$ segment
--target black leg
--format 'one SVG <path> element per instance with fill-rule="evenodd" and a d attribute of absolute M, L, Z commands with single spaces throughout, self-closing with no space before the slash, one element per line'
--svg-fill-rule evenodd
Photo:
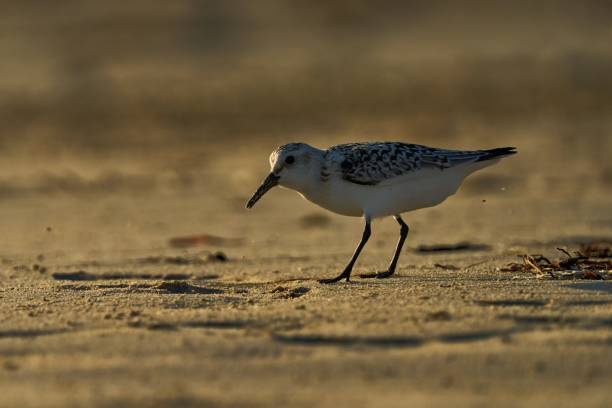
<path fill-rule="evenodd" d="M 378 273 L 368 274 L 363 274 L 359 277 L 366 278 L 386 278 L 392 276 L 395 272 L 398 260 L 401 253 L 402 248 L 409 231 L 409 227 L 408 226 L 399 215 L 393 216 L 400 225 L 400 237 L 397 244 L 396 249 L 391 262 L 387 270 L 387 271 Z"/>
<path fill-rule="evenodd" d="M 360 253 L 367 242 L 371 234 L 370 221 L 367 217 L 365 221 L 365 226 L 361 240 L 356 249 L 350 261 L 341 274 L 334 278 L 328 279 L 322 279 L 318 281 L 321 283 L 334 283 L 339 281 L 345 278 L 347 282 L 349 281 L 353 266 L 359 256 Z"/>

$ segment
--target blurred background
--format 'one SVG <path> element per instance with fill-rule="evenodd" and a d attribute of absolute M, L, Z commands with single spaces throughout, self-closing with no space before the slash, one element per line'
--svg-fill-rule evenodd
<path fill-rule="evenodd" d="M 211 167 L 221 154 L 231 157 L 235 171 L 253 154 L 265 169 L 268 150 L 287 141 L 302 140 L 322 146 L 356 140 L 399 140 L 461 148 L 518 145 L 522 155 L 547 167 L 557 164 L 599 180 L 611 177 L 612 97 L 612 5 L 606 1 L 467 1 L 232 1 L 68 1 L 44 3 L 28 0 L 3 2 L 0 29 L 0 148 L 2 152 L 0 198 L 45 189 L 76 187 L 109 188 L 118 182 L 143 189 L 162 183 L 189 182 L 191 174 Z"/>
<path fill-rule="evenodd" d="M 548 196 L 603 194 L 612 187 L 612 5 L 607 1 L 348 1 L 344 0 L 282 1 L 76 1 L 48 2 L 3 0 L 0 27 L 0 202 L 13 206 L 15 199 L 124 193 L 140 195 L 151 192 L 210 193 L 235 197 L 237 203 L 248 197 L 268 168 L 267 156 L 275 146 L 291 141 L 303 141 L 323 147 L 338 143 L 363 140 L 398 140 L 442 147 L 470 149 L 517 145 L 520 154 L 470 181 L 466 189 L 478 189 L 482 182 Z"/>
<path fill-rule="evenodd" d="M 484 406 L 506 405 L 520 394 L 522 406 L 610 406 L 611 302 L 609 285 L 536 279 L 531 270 L 507 269 L 524 254 L 544 254 L 554 261 L 566 258 L 554 248 L 565 248 L 573 254 L 584 243 L 612 240 L 612 0 L 121 0 L 0 0 L 0 392 L 4 406 L 202 406 L 375 405 Z M 271 190 L 250 213 L 243 206 L 269 171 L 268 156 L 276 146 L 298 140 L 320 147 L 365 140 L 401 141 L 446 148 L 473 149 L 516 146 L 520 153 L 469 177 L 457 194 L 442 205 L 405 215 L 411 231 L 398 266 L 401 279 L 324 287 L 309 279 L 336 276 L 346 264 L 363 231 L 362 220 L 330 214 L 287 190 Z M 399 234 L 396 221 L 376 220 L 371 238 L 352 275 L 385 270 Z M 445 247 L 468 251 L 435 251 Z"/>

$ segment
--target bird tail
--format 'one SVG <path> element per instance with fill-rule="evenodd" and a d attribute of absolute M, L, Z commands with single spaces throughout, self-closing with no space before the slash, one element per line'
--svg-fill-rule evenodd
<path fill-rule="evenodd" d="M 475 161 L 477 162 L 486 161 L 500 158 L 511 155 L 516 154 L 517 152 L 515 147 L 504 147 L 500 148 L 496 148 L 487 150 L 483 150 L 479 151 L 482 155 Z"/>

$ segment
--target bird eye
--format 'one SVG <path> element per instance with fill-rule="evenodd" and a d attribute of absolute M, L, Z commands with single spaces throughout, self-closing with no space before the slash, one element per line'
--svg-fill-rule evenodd
<path fill-rule="evenodd" d="M 289 164 L 293 164 L 295 161 L 295 157 L 291 155 L 289 156 L 287 156 L 285 160 L 285 163 L 291 165 Z"/>

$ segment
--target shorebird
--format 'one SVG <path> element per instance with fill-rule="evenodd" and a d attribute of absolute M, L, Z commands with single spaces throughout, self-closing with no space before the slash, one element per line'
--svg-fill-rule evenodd
<path fill-rule="evenodd" d="M 320 279 L 320 283 L 333 283 L 345 279 L 348 283 L 354 265 L 371 234 L 371 220 L 392 215 L 400 226 L 400 236 L 393 256 L 387 270 L 383 272 L 359 275 L 364 278 L 388 278 L 394 274 L 401 251 L 409 230 L 408 226 L 402 219 L 401 214 L 418 209 L 435 206 L 456 192 L 466 177 L 476 171 L 494 164 L 502 158 L 516 153 L 515 147 L 505 147 L 486 150 L 462 151 L 433 148 L 421 145 L 396 142 L 371 142 L 338 145 L 322 150 L 303 143 L 289 143 L 274 150 L 269 157 L 271 171 L 245 206 L 250 209 L 268 191 L 277 185 L 295 190 L 306 199 L 332 212 L 346 216 L 363 217 L 365 221 L 363 235 L 349 262 L 339 275 L 330 279 Z"/>

